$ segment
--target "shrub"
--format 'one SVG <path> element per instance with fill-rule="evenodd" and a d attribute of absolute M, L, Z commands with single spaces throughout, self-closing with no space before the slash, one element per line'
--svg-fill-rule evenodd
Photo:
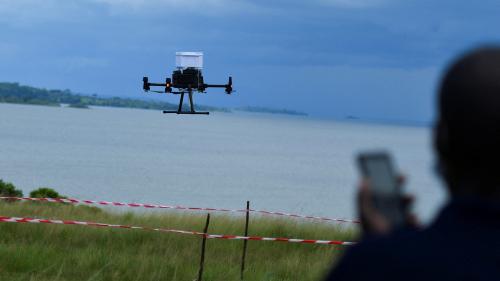
<path fill-rule="evenodd" d="M 1 196 L 16 197 L 23 197 L 23 192 L 15 187 L 12 183 L 7 183 L 0 179 L 0 194 Z"/>
<path fill-rule="evenodd" d="M 51 188 L 45 187 L 41 187 L 37 189 L 30 192 L 30 197 L 35 198 L 66 198 L 58 193 L 58 192 Z"/>

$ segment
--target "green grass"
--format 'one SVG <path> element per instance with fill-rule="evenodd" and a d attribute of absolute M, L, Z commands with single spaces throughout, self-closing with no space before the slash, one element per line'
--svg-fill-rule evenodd
<path fill-rule="evenodd" d="M 100 228 L 70 225 L 0 223 L 0 280 L 59 280 L 84 280 L 88 281 L 111 280 L 196 280 L 200 258 L 201 238 L 195 236 L 136 230 Z M 245 280 L 302 280 L 319 280 L 343 251 L 343 246 L 299 244 L 261 241 L 248 241 Z M 205 213 L 156 212 L 150 213 L 116 213 L 92 207 L 50 203 L 0 202 L 0 216 L 9 216 L 75 220 L 202 231 L 205 220 Z M 258 236 L 340 240 L 351 241 L 356 237 L 356 230 L 348 225 L 340 225 L 256 216 L 251 214 L 249 233 Z M 243 241 L 207 239 L 204 280 L 239 280 L 239 274 Z M 211 220 L 208 233 L 242 235 L 244 227 L 244 216 L 225 216 L 213 214 Z"/>

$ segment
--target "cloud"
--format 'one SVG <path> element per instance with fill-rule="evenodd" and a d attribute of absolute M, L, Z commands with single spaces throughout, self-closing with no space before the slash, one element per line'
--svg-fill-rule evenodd
<path fill-rule="evenodd" d="M 365 8 L 376 7 L 385 4 L 389 1 L 387 0 L 318 0 L 321 4 L 339 7 L 350 8 Z"/>
<path fill-rule="evenodd" d="M 232 2 L 240 2 L 242 1 L 224 0 L 90 0 L 90 1 L 99 3 L 103 3 L 114 6 L 142 7 L 166 6 L 185 7 L 191 7 L 214 6 L 221 6 L 230 4 Z"/>
<path fill-rule="evenodd" d="M 179 18 L 183 16 L 204 15 L 208 15 L 217 16 L 230 13 L 237 14 L 242 12 L 263 11 L 262 5 L 255 2 L 244 0 L 63 0 L 45 0 L 41 1 L 37 0 L 0 0 L 0 23 L 5 23 L 11 26 L 28 26 L 40 23 L 61 22 L 83 22 L 94 21 L 96 17 L 120 15 L 145 16 L 155 15 L 170 18 L 174 17 Z"/>
<path fill-rule="evenodd" d="M 179 17 L 186 16 L 192 14 L 219 14 L 223 13 L 244 11 L 249 9 L 252 10 L 257 7 L 251 2 L 244 0 L 89 0 L 92 2 L 105 5 L 111 9 L 112 13 L 156 14 L 161 13 L 168 17 L 174 16 Z M 174 10 L 176 14 L 173 14 Z"/>
<path fill-rule="evenodd" d="M 161 15 L 165 17 L 177 17 L 199 15 L 219 16 L 229 14 L 238 15 L 252 13 L 257 14 L 280 13 L 284 10 L 290 11 L 298 7 L 302 12 L 311 11 L 317 8 L 333 7 L 338 8 L 367 8 L 381 5 L 390 0 L 313 0 L 309 1 L 289 0 L 285 1 L 241 0 L 66 0 L 62 1 L 58 0 L 0 0 L 0 23 L 6 23 L 13 26 L 28 26 L 34 24 L 48 22 L 85 22 L 104 15 Z"/>
<path fill-rule="evenodd" d="M 69 72 L 84 69 L 88 69 L 103 68 L 109 66 L 110 64 L 108 60 L 100 58 L 88 57 L 68 57 L 66 58 L 61 58 L 56 60 L 55 64 L 60 68 L 64 70 Z"/>
<path fill-rule="evenodd" d="M 73 22 L 84 21 L 91 15 L 95 15 L 96 11 L 94 6 L 89 2 L 81 0 L 67 0 L 63 1 L 53 0 L 46 0 L 42 1 L 34 0 L 0 0 L 0 23 L 3 23 L 12 26 L 28 27 L 35 26 L 40 23 L 61 22 Z"/>

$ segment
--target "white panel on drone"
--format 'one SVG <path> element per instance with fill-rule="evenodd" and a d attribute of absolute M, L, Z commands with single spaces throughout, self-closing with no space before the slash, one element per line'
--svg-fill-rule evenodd
<path fill-rule="evenodd" d="M 184 69 L 190 67 L 201 69 L 203 68 L 203 52 L 177 52 L 176 55 L 176 67 Z"/>

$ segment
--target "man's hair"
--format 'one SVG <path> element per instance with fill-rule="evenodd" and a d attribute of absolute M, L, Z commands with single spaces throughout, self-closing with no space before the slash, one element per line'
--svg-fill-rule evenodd
<path fill-rule="evenodd" d="M 448 69 L 442 81 L 438 99 L 438 120 L 436 124 L 435 143 L 444 176 L 452 190 L 463 183 L 469 186 L 467 191 L 485 194 L 500 194 L 500 47 L 484 47 L 471 52 L 460 58 Z"/>

